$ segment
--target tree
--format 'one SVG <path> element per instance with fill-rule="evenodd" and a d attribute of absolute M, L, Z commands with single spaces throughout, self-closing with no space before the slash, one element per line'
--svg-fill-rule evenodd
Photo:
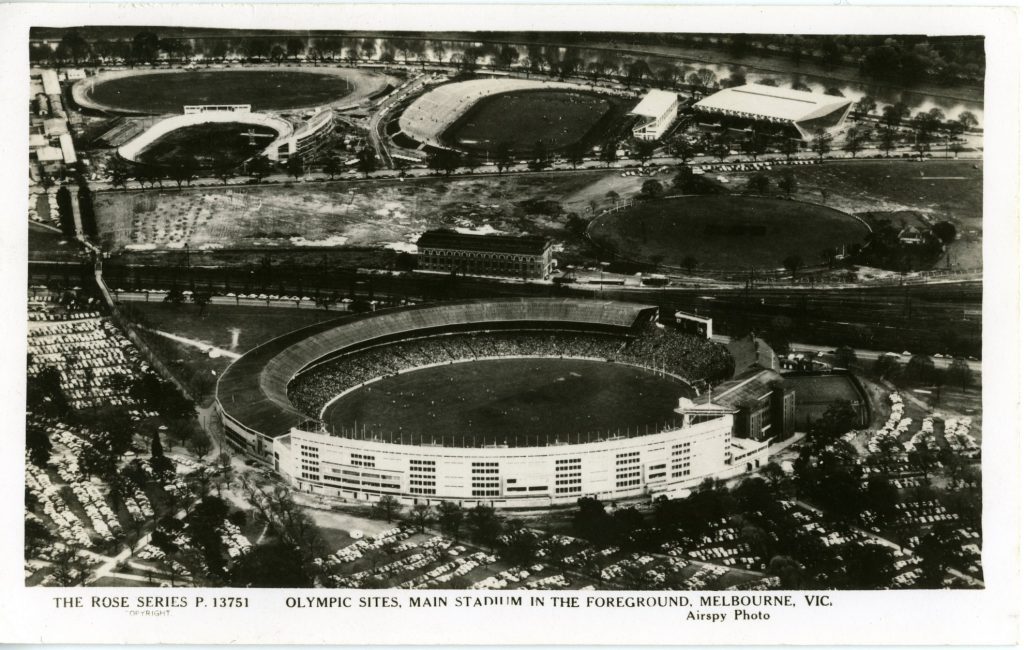
<path fill-rule="evenodd" d="M 909 382 L 925 384 L 930 383 L 935 379 L 935 368 L 933 359 L 929 356 L 925 354 L 914 354 L 907 363 L 904 372 L 904 379 Z"/>
<path fill-rule="evenodd" d="M 660 197 L 664 194 L 664 189 L 661 183 L 654 179 L 648 179 L 642 184 L 641 191 L 641 196 L 647 199 L 655 199 Z"/>
<path fill-rule="evenodd" d="M 439 525 L 444 532 L 456 539 L 458 539 L 464 518 L 464 512 L 458 504 L 446 501 L 443 501 L 436 506 L 437 513 L 436 517 Z"/>
<path fill-rule="evenodd" d="M 286 42 L 287 53 L 290 58 L 295 59 L 306 51 L 306 45 L 304 41 L 297 37 L 291 37 Z"/>
<path fill-rule="evenodd" d="M 466 522 L 470 530 L 470 534 L 474 542 L 482 544 L 492 549 L 494 544 L 501 531 L 501 521 L 493 508 L 483 505 L 478 505 L 466 513 Z"/>
<path fill-rule="evenodd" d="M 887 125 L 890 129 L 895 129 L 899 127 L 905 117 L 909 116 L 910 112 L 909 108 L 901 102 L 893 105 L 889 105 L 883 108 L 882 118 L 882 122 Z"/>
<path fill-rule="evenodd" d="M 689 74 L 686 79 L 687 83 L 700 89 L 705 94 L 717 86 L 717 75 L 711 70 L 707 68 L 701 68 L 694 72 Z"/>
<path fill-rule="evenodd" d="M 879 145 L 879 149 L 888 157 L 891 151 L 896 147 L 897 137 L 895 130 L 892 128 L 883 128 L 880 134 Z"/>
<path fill-rule="evenodd" d="M 582 141 L 578 141 L 572 144 L 566 151 L 566 159 L 570 164 L 574 170 L 581 164 L 583 163 L 587 150 Z"/>
<path fill-rule="evenodd" d="M 957 120 L 962 126 L 965 131 L 969 131 L 978 126 L 979 122 L 976 116 L 970 111 L 963 111 L 958 115 Z"/>
<path fill-rule="evenodd" d="M 610 167 L 612 163 L 616 162 L 618 156 L 617 145 L 613 142 L 606 142 L 602 147 L 599 157 L 601 161 L 605 163 L 606 167 Z"/>
<path fill-rule="evenodd" d="M 273 166 L 270 160 L 265 156 L 261 155 L 250 160 L 247 165 L 248 174 L 258 183 L 273 171 Z"/>
<path fill-rule="evenodd" d="M 207 434 L 201 430 L 194 430 L 188 439 L 186 444 L 188 449 L 200 460 L 204 458 L 212 449 L 212 442 Z"/>
<path fill-rule="evenodd" d="M 290 175 L 297 179 L 301 177 L 305 174 L 305 166 L 302 157 L 296 155 L 289 158 L 286 164 L 286 169 Z"/>
<path fill-rule="evenodd" d="M 33 420 L 29 420 L 26 425 L 26 446 L 29 458 L 32 463 L 38 467 L 43 468 L 49 462 L 52 452 L 52 442 L 49 436 L 46 428 L 40 425 Z"/>
<path fill-rule="evenodd" d="M 401 503 L 395 497 L 388 495 L 384 495 L 374 503 L 371 509 L 372 516 L 379 518 L 391 523 L 400 516 L 402 509 Z"/>
<path fill-rule="evenodd" d="M 634 145 L 633 149 L 635 157 L 641 162 L 641 166 L 645 166 L 647 162 L 653 158 L 657 145 L 656 141 L 648 140 L 638 140 Z"/>
<path fill-rule="evenodd" d="M 869 95 L 865 95 L 854 104 L 854 112 L 861 118 L 865 117 L 875 111 L 877 106 L 875 99 Z"/>
<path fill-rule="evenodd" d="M 543 141 L 538 140 L 535 144 L 532 156 L 528 163 L 528 168 L 532 171 L 540 171 L 550 166 L 551 164 L 551 160 Z"/>
<path fill-rule="evenodd" d="M 957 358 L 951 362 L 946 371 L 946 379 L 951 384 L 959 384 L 962 390 L 966 391 L 973 381 L 973 373 L 965 359 L 961 358 Z"/>
<path fill-rule="evenodd" d="M 172 167 L 170 173 L 170 177 L 175 183 L 180 190 L 183 184 L 189 184 L 197 177 L 198 167 L 198 161 L 192 156 L 186 156 L 183 160 Z"/>
<path fill-rule="evenodd" d="M 823 159 L 824 156 L 831 151 L 831 143 L 832 137 L 827 132 L 820 128 L 815 135 L 812 144 L 813 151 L 819 155 L 819 159 Z"/>
<path fill-rule="evenodd" d="M 726 158 L 730 155 L 730 142 L 728 137 L 724 133 L 717 136 L 712 143 L 708 150 L 710 154 L 719 159 L 720 162 L 724 162 Z"/>
<path fill-rule="evenodd" d="M 797 254 L 791 254 L 782 261 L 784 267 L 790 274 L 795 281 L 798 272 L 804 265 L 802 258 Z"/>
<path fill-rule="evenodd" d="M 423 504 L 415 504 L 409 514 L 409 522 L 421 533 L 425 532 L 426 527 L 430 525 L 434 519 L 430 506 Z"/>
<path fill-rule="evenodd" d="M 679 135 L 672 139 L 668 145 L 668 149 L 672 156 L 679 159 L 679 165 L 685 165 L 693 158 L 695 151 L 694 147 L 685 136 Z"/>
<path fill-rule="evenodd" d="M 458 153 L 454 151 L 446 149 L 439 149 L 428 154 L 427 165 L 431 170 L 438 172 L 444 172 L 445 176 L 449 176 L 458 168 L 461 161 Z"/>
<path fill-rule="evenodd" d="M 343 169 L 339 160 L 336 156 L 330 156 L 325 161 L 323 167 L 323 172 L 327 174 L 332 181 Z"/>
<path fill-rule="evenodd" d="M 852 347 L 845 345 L 837 348 L 834 359 L 836 366 L 848 369 L 852 369 L 856 365 L 857 361 L 856 354 Z"/>
<path fill-rule="evenodd" d="M 52 568 L 51 575 L 58 587 L 70 587 L 84 584 L 90 574 L 88 563 L 81 557 L 79 548 L 71 545 L 61 544 L 51 556 Z"/>
<path fill-rule="evenodd" d="M 685 255 L 681 261 L 682 266 L 688 274 L 692 275 L 695 271 L 698 265 L 698 261 L 696 257 L 692 255 Z"/>
<path fill-rule="evenodd" d="M 759 156 L 764 154 L 767 149 L 767 141 L 764 136 L 753 131 L 742 143 L 743 150 L 746 154 L 751 156 L 756 161 Z"/>
<path fill-rule="evenodd" d="M 875 375 L 882 379 L 889 379 L 895 376 L 900 371 L 900 364 L 894 357 L 886 354 L 883 354 L 878 356 L 873 366 L 873 371 Z"/>
<path fill-rule="evenodd" d="M 132 58 L 137 62 L 153 63 L 157 60 L 159 49 L 159 37 L 155 33 L 148 31 L 144 31 L 135 35 L 132 42 L 131 50 Z"/>
<path fill-rule="evenodd" d="M 787 162 L 791 160 L 793 155 L 799 151 L 799 145 L 797 141 L 792 138 L 787 137 L 782 140 L 780 147 L 780 150 L 786 158 Z"/>
<path fill-rule="evenodd" d="M 847 400 L 835 400 L 824 412 L 820 418 L 812 423 L 809 434 L 809 438 L 812 444 L 818 447 L 822 447 L 834 443 L 843 435 L 856 428 L 859 418 L 851 403 Z"/>
<path fill-rule="evenodd" d="M 763 173 L 756 173 L 747 180 L 747 191 L 756 194 L 764 195 L 770 193 L 770 181 L 768 176 Z"/>
<path fill-rule="evenodd" d="M 110 182 L 111 186 L 115 188 L 119 186 L 127 190 L 128 181 L 130 176 L 126 164 L 119 158 L 115 158 L 108 168 L 111 178 Z"/>
<path fill-rule="evenodd" d="M 843 145 L 843 150 L 851 155 L 851 157 L 855 158 L 857 153 L 863 150 L 863 136 L 858 132 L 852 132 L 847 135 L 847 137 Z"/>
<path fill-rule="evenodd" d="M 248 552 L 241 555 L 234 563 L 230 572 L 230 584 L 234 587 L 257 588 L 307 588 L 315 586 L 312 578 L 305 568 L 302 555 L 296 546 L 278 542 L 255 546 Z"/>
<path fill-rule="evenodd" d="M 367 145 L 360 150 L 357 155 L 357 169 L 364 174 L 364 178 L 368 178 L 369 174 L 377 169 L 377 160 L 375 151 L 371 146 Z"/>
<path fill-rule="evenodd" d="M 952 223 L 947 221 L 941 221 L 934 224 L 931 229 L 932 234 L 944 245 L 948 245 L 955 241 L 957 236 L 956 226 Z"/>
<path fill-rule="evenodd" d="M 500 174 L 509 169 L 515 164 L 513 151 L 510 143 L 504 142 L 497 146 L 494 159 L 495 164 Z"/>
<path fill-rule="evenodd" d="M 92 48 L 90 44 L 81 34 L 78 30 L 72 29 L 65 33 L 60 42 L 57 49 L 57 54 L 60 59 L 72 61 L 74 64 L 78 64 L 80 60 L 84 60 L 88 58 Z"/>
<path fill-rule="evenodd" d="M 783 172 L 778 180 L 779 189 L 786 194 L 787 198 L 791 198 L 797 188 L 797 181 L 795 175 L 791 170 L 788 169 L 783 171 Z"/>
<path fill-rule="evenodd" d="M 79 458 L 79 467 L 83 474 L 90 477 L 98 477 L 109 483 L 117 470 L 117 457 L 110 452 L 108 442 L 103 435 L 94 440 L 94 444 L 84 447 Z"/>

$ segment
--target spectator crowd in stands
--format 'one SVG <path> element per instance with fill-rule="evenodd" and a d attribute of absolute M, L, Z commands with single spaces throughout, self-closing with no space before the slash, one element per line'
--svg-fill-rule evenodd
<path fill-rule="evenodd" d="M 592 333 L 557 331 L 490 331 L 444 335 L 407 340 L 354 352 L 299 376 L 289 387 L 289 395 L 295 405 L 308 414 L 316 416 L 325 404 L 337 395 L 372 380 L 416 368 L 480 359 L 507 357 L 543 357 L 589 359 L 619 362 L 671 373 L 686 379 L 723 379 L 732 373 L 732 361 L 726 349 L 705 339 L 658 327 L 651 327 L 635 337 L 623 337 Z"/>

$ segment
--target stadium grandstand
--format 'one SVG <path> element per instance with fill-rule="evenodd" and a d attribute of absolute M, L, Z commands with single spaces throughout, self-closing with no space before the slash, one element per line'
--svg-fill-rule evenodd
<path fill-rule="evenodd" d="M 783 133 L 795 138 L 807 140 L 820 130 L 833 133 L 841 129 L 853 105 L 852 101 L 842 97 L 757 84 L 749 84 L 741 86 L 726 88 L 699 101 L 693 107 L 702 126 L 713 126 L 739 130 L 759 125 L 769 125 L 779 128 Z"/>
<path fill-rule="evenodd" d="M 648 92 L 641 101 L 632 110 L 629 114 L 641 117 L 641 122 L 633 128 L 633 136 L 640 140 L 655 141 L 661 138 L 675 120 L 677 116 L 679 101 L 677 93 L 655 89 Z"/>
<path fill-rule="evenodd" d="M 571 299 L 500 299 L 408 307 L 326 321 L 280 337 L 250 351 L 232 364 L 218 382 L 217 399 L 228 440 L 235 447 L 271 467 L 299 490 L 345 499 L 374 500 L 387 493 L 407 502 L 453 500 L 464 504 L 487 503 L 496 507 L 539 506 L 571 502 L 584 495 L 607 497 L 656 496 L 731 470 L 733 409 L 691 402 L 692 391 L 681 381 L 675 421 L 625 432 L 593 433 L 566 440 L 555 436 L 499 442 L 444 436 L 439 440 L 367 433 L 365 429 L 328 430 L 319 418 L 336 396 L 412 370 L 486 359 L 536 357 L 583 359 L 649 368 L 647 372 L 698 374 L 705 372 L 731 374 L 731 359 L 720 345 L 656 325 L 657 307 L 627 303 Z"/>
<path fill-rule="evenodd" d="M 506 93 L 531 90 L 554 90 L 558 89 L 593 92 L 590 86 L 565 82 L 506 78 L 487 78 L 444 84 L 439 86 L 419 97 L 405 109 L 399 119 L 400 130 L 408 137 L 422 144 L 438 148 L 451 148 L 442 141 L 442 135 L 472 106 L 485 97 Z"/>

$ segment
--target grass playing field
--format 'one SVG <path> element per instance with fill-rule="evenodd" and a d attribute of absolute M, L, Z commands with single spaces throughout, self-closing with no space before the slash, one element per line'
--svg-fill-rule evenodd
<path fill-rule="evenodd" d="M 672 421 L 679 398 L 686 390 L 678 381 L 636 368 L 606 362 L 536 358 L 476 361 L 429 368 L 393 376 L 352 392 L 330 405 L 323 415 L 329 429 L 356 426 L 360 429 L 437 437 L 468 436 L 512 444 L 536 444 L 536 440 L 576 440 L 576 434 L 635 431 Z"/>
<path fill-rule="evenodd" d="M 885 213 L 891 213 L 896 223 L 904 222 L 926 228 L 928 224 L 919 222 L 907 213 L 918 213 L 933 221 L 950 220 L 957 226 L 959 236 L 950 249 L 952 261 L 963 268 L 982 268 L 982 253 L 983 163 L 978 160 L 933 159 L 922 162 L 893 159 L 847 161 L 817 165 L 773 168 L 768 174 L 775 185 L 784 172 L 792 172 L 797 182 L 796 199 L 824 204 L 850 214 L 871 213 L 874 218 L 880 218 Z M 750 174 L 725 174 L 733 187 L 744 184 Z M 946 260 L 944 255 L 936 264 L 944 268 Z"/>
<path fill-rule="evenodd" d="M 818 205 L 785 200 L 733 195 L 678 198 L 638 203 L 634 207 L 602 216 L 592 223 L 590 234 L 595 242 L 629 259 L 680 266 L 684 257 L 693 256 L 698 262 L 698 268 L 714 269 L 781 268 L 785 258 L 793 254 L 801 256 L 806 263 L 816 263 L 823 249 L 862 241 L 868 231 L 863 224 L 846 214 Z"/>
<path fill-rule="evenodd" d="M 181 113 L 183 105 L 206 104 L 251 104 L 254 110 L 276 110 L 312 106 L 331 103 L 349 94 L 352 86 L 348 80 L 338 75 L 286 70 L 225 70 L 221 69 L 183 72 L 174 74 L 144 74 L 121 77 L 99 82 L 90 92 L 90 98 L 99 104 L 137 112 L 158 113 Z"/>
<path fill-rule="evenodd" d="M 172 167 L 191 158 L 196 160 L 200 167 L 211 169 L 226 166 L 234 167 L 261 151 L 277 134 L 272 128 L 231 122 L 227 123 L 210 123 L 184 127 L 171 132 L 158 139 L 136 157 L 139 162 L 149 165 Z"/>
<path fill-rule="evenodd" d="M 506 144 L 519 154 L 527 155 L 533 152 L 537 142 L 541 141 L 549 153 L 561 150 L 580 140 L 591 140 L 600 127 L 615 121 L 616 104 L 608 98 L 579 92 L 539 90 L 491 95 L 480 100 L 446 130 L 442 137 L 447 142 L 460 148 L 481 153 L 494 153 L 499 146 Z"/>

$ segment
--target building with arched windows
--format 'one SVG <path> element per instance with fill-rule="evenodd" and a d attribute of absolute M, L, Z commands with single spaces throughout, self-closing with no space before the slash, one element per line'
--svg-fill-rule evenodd
<path fill-rule="evenodd" d="M 422 270 L 470 275 L 524 278 L 544 278 L 551 273 L 553 266 L 551 241 L 543 237 L 535 236 L 475 235 L 443 230 L 434 230 L 424 233 L 417 242 L 418 252 L 418 269 Z"/>

